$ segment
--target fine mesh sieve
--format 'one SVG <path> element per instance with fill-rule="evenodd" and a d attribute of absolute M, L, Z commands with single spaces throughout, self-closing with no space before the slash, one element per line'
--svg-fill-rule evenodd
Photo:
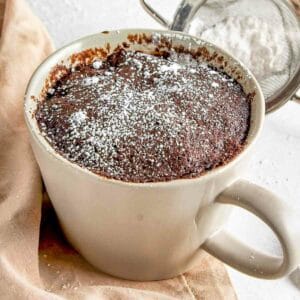
<path fill-rule="evenodd" d="M 290 99 L 299 97 L 297 91 L 300 85 L 300 10 L 299 6 L 300 0 L 185 0 L 181 2 L 175 14 L 173 22 L 168 22 L 150 7 L 144 0 L 140 1 L 148 13 L 163 25 L 171 30 L 184 31 L 210 41 L 230 52 L 242 61 L 254 73 L 262 88 L 266 101 L 267 112 L 274 110 Z M 256 47 L 249 47 L 249 43 L 256 39 L 258 43 Z M 228 41 L 233 33 L 238 42 Z"/>

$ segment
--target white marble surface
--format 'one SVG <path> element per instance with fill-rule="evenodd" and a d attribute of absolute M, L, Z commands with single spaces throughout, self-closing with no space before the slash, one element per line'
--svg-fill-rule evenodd
<path fill-rule="evenodd" d="M 294 103 L 288 103 L 278 111 L 267 116 L 263 133 L 257 146 L 256 153 L 251 162 L 247 178 L 270 189 L 279 195 L 296 210 L 300 211 L 300 104 Z M 160 26 L 145 13 L 140 6 L 138 0 L 38 0 L 28 0 L 36 14 L 43 20 L 58 47 L 84 35 L 104 30 L 139 27 L 148 28 L 160 28 Z M 273 281 L 259 280 L 246 276 L 232 269 L 228 268 L 239 299 L 243 300 L 258 299 L 269 300 L 267 299 L 278 300 L 300 299 L 300 276 L 294 276 L 294 281 L 298 281 L 298 288 L 290 278 Z M 239 237 L 254 245 L 258 245 L 264 249 L 279 254 L 280 248 L 277 241 L 268 228 L 267 228 L 253 217 L 237 209 L 228 225 Z M 148 0 L 161 11 L 163 15 L 171 16 L 178 1 L 164 0 Z"/>

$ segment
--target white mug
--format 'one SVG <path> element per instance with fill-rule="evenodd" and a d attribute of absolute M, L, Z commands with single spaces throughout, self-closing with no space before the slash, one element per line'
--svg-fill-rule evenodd
<path fill-rule="evenodd" d="M 256 277 L 271 279 L 281 277 L 293 270 L 300 262 L 299 243 L 300 239 L 299 218 L 286 204 L 270 192 L 245 180 L 240 179 L 244 172 L 264 122 L 264 100 L 260 87 L 251 73 L 236 59 L 216 46 L 182 33 L 154 30 L 131 29 L 101 33 L 82 38 L 55 52 L 41 64 L 32 77 L 28 86 L 25 98 L 25 116 L 31 138 L 31 143 L 47 189 L 63 230 L 70 243 L 94 266 L 112 275 L 133 280 L 156 280 L 170 278 L 184 272 L 192 267 L 203 249 L 227 264 L 243 272 Z M 129 34 L 145 35 L 154 41 L 149 44 L 130 44 L 130 49 L 155 48 L 154 37 L 161 36 L 168 38 L 175 45 L 182 45 L 192 50 L 203 46 L 210 54 L 215 53 L 223 57 L 223 61 L 213 60 L 209 63 L 219 68 L 221 63 L 228 74 L 237 79 L 247 93 L 254 92 L 255 96 L 251 105 L 251 121 L 249 133 L 244 150 L 227 164 L 209 171 L 204 175 L 194 178 L 152 183 L 133 183 L 110 179 L 95 174 L 70 162 L 58 154 L 47 142 L 41 134 L 34 116 L 38 98 L 53 67 L 62 62 L 68 64 L 70 55 L 87 49 L 104 47 L 109 43 L 111 49 L 127 40 Z M 277 257 L 263 253 L 244 244 L 222 228 L 229 216 L 233 205 L 241 207 L 253 213 L 271 227 L 281 242 L 284 257 Z"/>

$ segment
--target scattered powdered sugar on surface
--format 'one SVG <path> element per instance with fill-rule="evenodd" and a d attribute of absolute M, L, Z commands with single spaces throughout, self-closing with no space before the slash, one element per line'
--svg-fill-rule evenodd
<path fill-rule="evenodd" d="M 93 76 L 91 77 L 87 77 L 82 80 L 82 84 L 86 86 L 92 85 L 97 83 L 99 82 L 99 78 L 97 76 Z"/>
<path fill-rule="evenodd" d="M 173 63 L 170 65 L 162 65 L 160 69 L 161 72 L 175 72 L 173 73 L 177 75 L 179 69 L 180 71 L 181 67 L 180 64 L 173 62 L 175 63 Z"/>
<path fill-rule="evenodd" d="M 102 67 L 102 62 L 98 60 L 95 60 L 92 65 L 94 69 L 100 69 L 101 65 Z"/>
<path fill-rule="evenodd" d="M 72 126 L 76 128 L 76 126 L 80 125 L 81 124 L 86 120 L 86 116 L 87 117 L 85 112 L 81 110 L 75 112 L 70 115 L 69 120 L 70 126 Z"/>
<path fill-rule="evenodd" d="M 212 68 L 205 63 L 200 63 L 188 54 L 181 54 L 171 51 L 168 58 L 138 52 L 122 51 L 113 54 L 105 61 L 73 70 L 53 86 L 55 92 L 50 94 L 39 104 L 36 116 L 40 129 L 53 148 L 67 159 L 102 175 L 112 178 L 136 182 L 162 181 L 178 178 L 195 177 L 212 168 L 225 163 L 239 152 L 247 134 L 249 125 L 250 103 L 249 97 L 244 93 L 240 85 L 227 75 Z"/>

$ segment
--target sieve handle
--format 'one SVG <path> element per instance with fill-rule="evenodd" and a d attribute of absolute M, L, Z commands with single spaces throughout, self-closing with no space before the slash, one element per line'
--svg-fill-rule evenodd
<path fill-rule="evenodd" d="M 157 21 L 163 26 L 170 29 L 171 23 L 163 17 L 148 4 L 147 1 L 143 0 L 140 0 L 140 2 L 145 11 L 153 18 Z"/>
<path fill-rule="evenodd" d="M 140 2 L 145 11 L 153 18 L 166 28 L 171 29 L 177 31 L 182 31 L 190 21 L 199 9 L 207 0 L 182 0 L 182 1 L 177 9 L 174 20 L 170 21 L 169 21 L 162 16 L 155 10 L 153 8 L 146 0 L 140 0 Z"/>
<path fill-rule="evenodd" d="M 300 102 L 300 87 L 296 92 L 292 98 L 292 100 L 297 101 L 299 104 Z"/>

